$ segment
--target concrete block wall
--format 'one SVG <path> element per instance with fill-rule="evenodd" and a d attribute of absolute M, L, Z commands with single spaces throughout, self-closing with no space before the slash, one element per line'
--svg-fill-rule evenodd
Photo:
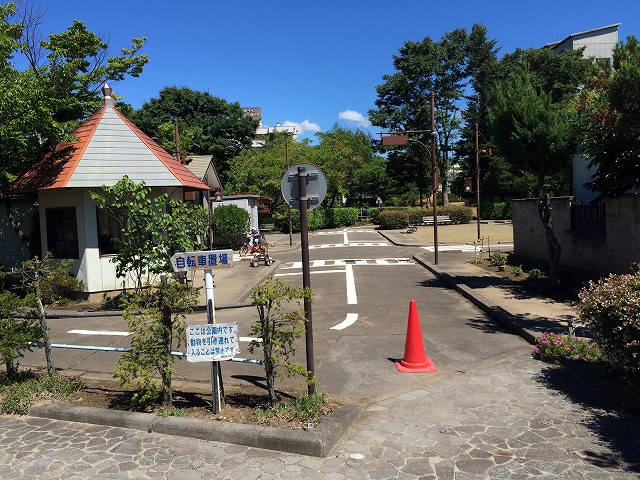
<path fill-rule="evenodd" d="M 562 249 L 559 265 L 561 269 L 592 274 L 607 275 L 611 273 L 628 273 L 632 263 L 640 262 L 640 196 L 636 194 L 627 194 L 615 199 L 606 199 L 606 232 L 590 232 L 571 229 L 571 205 L 572 197 L 559 197 L 551 199 L 552 211 L 552 227 Z M 519 257 L 546 266 L 548 261 L 545 232 L 538 214 L 537 199 L 523 199 L 513 201 L 514 253 Z"/>

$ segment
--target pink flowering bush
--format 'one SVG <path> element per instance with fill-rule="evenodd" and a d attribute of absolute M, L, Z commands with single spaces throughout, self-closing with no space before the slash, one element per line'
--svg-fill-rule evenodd
<path fill-rule="evenodd" d="M 583 324 L 591 330 L 598 344 L 602 348 L 605 359 L 615 366 L 621 368 L 628 374 L 635 376 L 640 374 L 640 271 L 637 264 L 632 266 L 632 273 L 623 275 L 613 274 L 596 282 L 591 281 L 579 294 L 579 302 L 576 306 L 576 310 L 581 319 Z"/>
<path fill-rule="evenodd" d="M 587 360 L 596 361 L 602 357 L 601 351 L 595 343 L 583 338 L 578 338 L 565 334 L 560 334 L 545 332 L 537 341 L 533 354 L 535 358 L 545 361 L 559 363 L 562 358 L 569 357 L 579 358 Z"/>

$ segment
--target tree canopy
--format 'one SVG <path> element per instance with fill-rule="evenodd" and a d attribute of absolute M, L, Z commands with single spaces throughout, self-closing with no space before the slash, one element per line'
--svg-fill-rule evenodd
<path fill-rule="evenodd" d="M 66 31 L 49 35 L 47 39 L 41 39 L 40 26 L 41 13 L 27 7 L 19 11 L 14 1 L 0 6 L 0 119 L 0 150 L 3 160 L 3 168 L 0 174 L 0 188 L 8 184 L 60 141 L 68 138 L 69 133 L 82 121 L 100 107 L 100 88 L 105 81 L 117 81 L 129 76 L 138 77 L 148 60 L 147 55 L 139 53 L 144 44 L 145 38 L 133 38 L 131 48 L 123 48 L 119 56 L 107 57 L 108 44 L 101 37 L 89 31 L 83 23 L 76 20 Z M 16 68 L 16 59 L 19 55 L 26 67 L 22 69 Z"/>
<path fill-rule="evenodd" d="M 472 77 L 482 65 L 481 58 L 492 57 L 495 40 L 487 40 L 485 26 L 475 24 L 470 33 L 465 29 L 458 29 L 446 34 L 437 42 L 427 36 L 420 42 L 410 41 L 404 43 L 393 63 L 397 73 L 383 76 L 384 83 L 376 87 L 378 97 L 375 109 L 369 112 L 371 123 L 393 131 L 436 129 L 439 155 L 437 159 L 442 185 L 447 185 L 452 151 L 462 123 L 462 111 L 465 107 L 465 94 Z M 425 160 L 426 152 L 412 142 L 404 152 L 396 151 L 389 152 L 389 173 L 403 185 L 416 184 L 422 194 L 431 188 L 426 174 L 431 171 L 431 164 Z M 430 109 L 430 94 L 433 90 L 435 97 L 435 126 L 431 126 Z M 426 144 L 430 142 L 428 135 L 415 138 Z"/>
<path fill-rule="evenodd" d="M 212 155 L 217 163 L 219 173 L 224 180 L 229 179 L 228 170 L 230 159 L 240 154 L 243 149 L 251 146 L 251 141 L 258 126 L 257 120 L 244 115 L 239 103 L 230 103 L 207 92 L 196 91 L 186 87 L 168 86 L 159 91 L 159 96 L 146 102 L 131 115 L 131 120 L 146 133 L 150 136 L 159 138 L 162 146 L 168 149 L 175 145 L 173 138 L 173 127 L 166 128 L 178 119 L 181 135 L 186 135 L 190 140 L 185 151 L 181 146 L 181 153 L 192 155 Z"/>
<path fill-rule="evenodd" d="M 588 188 L 599 193 L 603 197 L 615 196 L 631 189 L 640 187 L 640 45 L 636 36 L 629 36 L 626 42 L 621 42 L 614 48 L 612 65 L 601 61 L 594 69 L 584 87 L 577 102 L 577 108 L 581 115 L 581 144 L 589 161 L 588 166 L 593 172 L 592 181 L 587 184 Z"/>

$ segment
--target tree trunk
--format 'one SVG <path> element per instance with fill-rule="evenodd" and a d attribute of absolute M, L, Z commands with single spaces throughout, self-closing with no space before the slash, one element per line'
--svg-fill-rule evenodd
<path fill-rule="evenodd" d="M 25 245 L 29 250 L 31 257 L 40 255 L 39 249 L 34 245 L 38 242 L 33 242 L 31 238 L 23 231 L 16 217 L 16 212 L 12 209 L 10 200 L 8 196 L 5 198 L 5 202 L 6 210 L 9 221 L 12 228 L 19 238 L 21 242 L 25 244 Z"/>
<path fill-rule="evenodd" d="M 42 301 L 39 287 L 36 287 L 35 291 L 37 315 L 41 329 L 45 352 L 45 355 L 47 367 L 47 373 L 50 377 L 55 374 L 55 368 L 53 360 L 51 343 L 49 335 L 48 325 L 46 321 L 46 313 Z"/>
<path fill-rule="evenodd" d="M 5 360 L 6 372 L 8 379 L 12 379 L 16 377 L 17 373 L 17 368 L 13 361 L 11 360 Z"/>
<path fill-rule="evenodd" d="M 553 284 L 559 283 L 558 264 L 561 252 L 561 246 L 558 242 L 552 227 L 551 208 L 550 198 L 548 193 L 541 193 L 539 197 L 538 206 L 538 212 L 545 231 L 547 246 L 549 266 L 549 275 Z"/>
<path fill-rule="evenodd" d="M 172 403 L 172 386 L 171 363 L 172 335 L 172 318 L 171 309 L 167 306 L 162 306 L 162 327 L 163 357 L 160 361 L 160 370 L 162 385 L 161 402 L 163 407 L 171 407 Z"/>

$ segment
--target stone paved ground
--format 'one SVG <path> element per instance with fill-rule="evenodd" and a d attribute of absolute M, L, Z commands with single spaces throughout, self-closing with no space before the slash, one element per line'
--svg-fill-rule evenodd
<path fill-rule="evenodd" d="M 0 417 L 0 479 L 126 479 L 130 478 L 205 479 L 311 478 L 316 479 L 493 479 L 638 479 L 640 470 L 640 418 L 618 414 L 608 407 L 606 395 L 601 397 L 579 377 L 565 370 L 532 360 L 528 347 L 433 383 L 426 378 L 423 388 L 397 395 L 369 407 L 348 431 L 327 458 L 315 458 L 226 444 L 106 427 L 27 417 Z"/>

